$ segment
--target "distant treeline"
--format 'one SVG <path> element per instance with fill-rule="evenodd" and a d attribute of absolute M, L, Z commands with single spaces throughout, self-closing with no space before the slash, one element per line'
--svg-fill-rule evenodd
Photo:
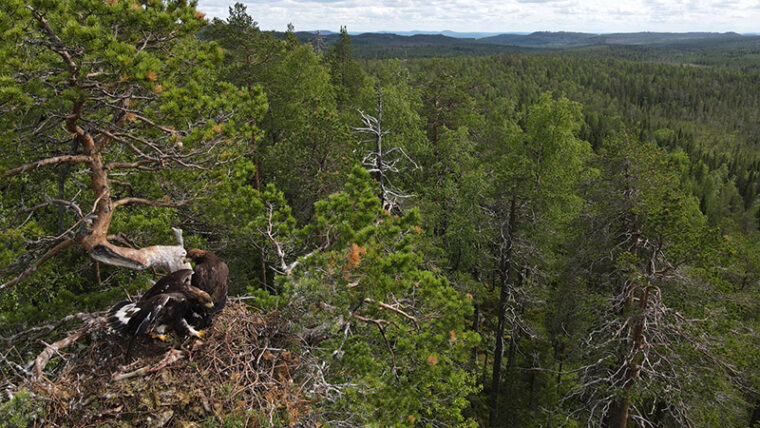
<path fill-rule="evenodd" d="M 480 38 L 461 38 L 438 34 L 399 35 L 390 33 L 363 33 L 352 37 L 355 57 L 369 59 L 450 57 L 461 56 L 485 56 L 508 52 L 543 53 L 558 53 L 599 56 L 639 61 L 728 66 L 745 69 L 760 64 L 760 36 L 746 36 L 733 33 L 641 33 L 597 34 L 562 32 L 537 32 L 528 35 L 516 34 L 504 34 Z M 301 31 L 295 33 L 301 43 L 323 43 L 326 48 L 338 39 L 338 33 L 322 33 Z M 274 33 L 281 39 L 285 33 Z"/>

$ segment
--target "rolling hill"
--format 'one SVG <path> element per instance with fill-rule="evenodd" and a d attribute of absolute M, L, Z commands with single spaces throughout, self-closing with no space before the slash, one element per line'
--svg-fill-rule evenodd
<path fill-rule="evenodd" d="M 681 33 L 662 33 L 650 32 L 599 34 L 570 32 L 536 32 L 529 34 L 508 33 L 479 38 L 461 36 L 466 33 L 457 33 L 457 38 L 442 34 L 405 33 L 410 35 L 383 32 L 379 33 L 364 33 L 351 36 L 356 58 L 403 58 L 426 57 L 479 56 L 511 52 L 545 52 L 568 51 L 583 54 L 608 55 L 640 60 L 672 62 L 709 65 L 714 62 L 709 58 L 722 57 L 725 50 L 740 50 L 746 54 L 760 54 L 760 36 L 741 35 L 736 33 L 709 33 L 703 32 Z M 338 33 L 320 31 L 320 36 L 327 47 L 339 38 Z M 317 32 L 296 32 L 301 43 L 314 43 Z"/>

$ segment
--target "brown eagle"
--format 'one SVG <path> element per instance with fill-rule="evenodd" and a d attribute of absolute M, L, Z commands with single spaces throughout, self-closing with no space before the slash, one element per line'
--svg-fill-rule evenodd
<path fill-rule="evenodd" d="M 226 303 L 228 287 L 227 283 L 229 272 L 228 266 L 212 252 L 195 248 L 188 250 L 187 258 L 195 262 L 194 272 L 191 281 L 192 285 L 204 291 L 210 295 L 214 305 L 212 309 L 207 309 L 200 313 L 197 312 L 191 316 L 194 320 L 190 323 L 197 328 L 206 328 L 210 326 L 213 320 L 213 316 L 224 308 Z"/>
<path fill-rule="evenodd" d="M 136 302 L 123 301 L 117 304 L 109 311 L 108 320 L 111 327 L 118 332 L 130 337 L 127 352 L 128 360 L 134 343 L 137 338 L 148 333 L 156 333 L 158 338 L 165 340 L 164 333 L 170 328 L 180 336 L 192 335 L 200 338 L 204 333 L 195 329 L 187 319 L 187 315 L 213 307 L 213 302 L 208 293 L 191 285 L 192 270 L 184 269 L 169 274 L 162 278 Z"/>

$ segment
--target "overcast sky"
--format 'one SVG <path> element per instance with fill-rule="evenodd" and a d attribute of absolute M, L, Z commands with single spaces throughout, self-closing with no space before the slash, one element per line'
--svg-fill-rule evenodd
<path fill-rule="evenodd" d="M 249 12 L 264 30 L 284 30 L 291 21 L 297 31 L 323 29 L 337 31 L 341 25 L 346 25 L 349 32 L 420 30 L 450 30 L 464 32 L 500 32 L 571 31 L 602 33 L 650 31 L 677 32 L 694 31 L 760 33 L 760 0 L 244 0 Z M 236 0 L 199 0 L 198 8 L 210 17 L 227 18 L 228 8 Z"/>

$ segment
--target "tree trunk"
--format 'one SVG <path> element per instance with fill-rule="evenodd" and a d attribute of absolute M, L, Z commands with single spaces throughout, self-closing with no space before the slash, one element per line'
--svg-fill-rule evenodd
<path fill-rule="evenodd" d="M 518 343 L 521 337 L 521 327 L 518 325 L 514 325 L 512 331 L 510 341 L 506 366 L 505 370 L 505 374 L 508 374 L 511 370 L 515 363 L 516 357 L 516 352 Z M 518 276 L 516 288 L 521 288 L 524 276 L 522 274 Z M 520 310 L 520 315 L 522 316 L 524 312 L 524 308 L 521 303 L 518 303 Z"/>
<path fill-rule="evenodd" d="M 520 338 L 520 332 L 518 327 L 513 329 L 511 336 L 509 344 L 507 361 L 506 366 L 504 371 L 506 375 L 509 373 L 514 365 L 516 356 L 517 343 Z"/>
<path fill-rule="evenodd" d="M 605 427 L 610 428 L 626 428 L 629 415 L 631 393 L 639 372 L 637 353 L 642 342 L 643 335 L 644 313 L 648 302 L 648 284 L 645 284 L 641 292 L 639 307 L 640 313 L 636 315 L 632 332 L 630 337 L 633 341 L 633 355 L 630 361 L 622 361 L 625 365 L 623 387 L 623 396 L 614 402 L 604 422 Z M 630 251 L 633 256 L 637 256 L 639 252 L 640 238 L 640 230 L 638 222 L 635 218 L 632 222 L 631 233 L 632 245 Z M 621 309 L 622 313 L 627 312 L 633 303 L 633 297 L 636 291 L 631 291 L 628 295 Z M 621 332 L 621 341 L 626 342 L 624 335 L 627 333 Z M 626 176 L 628 179 L 627 167 L 626 165 Z"/>
<path fill-rule="evenodd" d="M 265 290 L 270 291 L 273 295 L 275 290 L 269 286 L 267 278 L 267 267 L 263 252 L 261 252 L 259 256 L 260 258 L 260 264 L 259 268 L 260 280 L 261 288 Z"/>
<path fill-rule="evenodd" d="M 554 358 L 558 365 L 557 372 L 556 389 L 558 396 L 560 393 L 560 388 L 562 381 L 562 375 L 564 362 L 565 352 L 565 342 L 563 341 L 561 342 L 555 342 L 554 349 Z M 563 330 L 564 328 L 564 322 L 563 324 Z"/>
<path fill-rule="evenodd" d="M 634 353 L 631 361 L 626 362 L 624 387 L 624 395 L 613 406 L 606 425 L 609 428 L 626 428 L 630 409 L 630 400 L 632 391 L 640 372 L 640 365 L 642 356 L 638 353 Z M 638 352 L 643 342 L 643 332 L 645 312 L 648 303 L 649 291 L 648 284 L 645 284 L 640 293 L 639 310 L 632 334 L 634 352 Z"/>
<path fill-rule="evenodd" d="M 483 367 L 482 380 L 481 382 L 484 386 L 487 382 L 487 378 L 488 372 L 487 374 L 488 362 L 489 354 L 488 352 L 484 352 L 484 360 Z"/>
<path fill-rule="evenodd" d="M 104 264 L 136 270 L 142 270 L 154 267 L 165 268 L 171 272 L 181 269 L 188 269 L 192 267 L 184 258 L 186 253 L 182 245 L 172 246 L 154 246 L 137 249 L 116 246 L 108 241 L 108 232 L 115 208 L 131 199 L 127 198 L 117 202 L 112 201 L 107 171 L 101 155 L 102 145 L 96 143 L 94 138 L 77 124 L 77 119 L 80 115 L 84 102 L 79 102 L 74 109 L 74 114 L 66 123 L 67 130 L 76 136 L 76 140 L 81 144 L 82 151 L 89 159 L 85 162 L 90 170 L 91 188 L 95 197 L 95 216 L 89 233 L 79 235 L 77 241 L 89 254 L 93 259 Z M 181 230 L 177 238 L 181 242 Z"/>
<path fill-rule="evenodd" d="M 251 138 L 251 156 L 253 161 L 254 167 L 254 188 L 259 191 L 261 190 L 261 183 L 260 162 L 258 150 L 259 148 L 259 140 L 254 132 Z"/>
<path fill-rule="evenodd" d="M 494 354 L 491 389 L 490 394 L 490 411 L 489 420 L 492 427 L 496 426 L 498 418 L 498 398 L 501 380 L 501 369 L 503 357 L 504 345 L 504 338 L 506 319 L 506 312 L 509 296 L 508 288 L 512 262 L 513 239 L 515 228 L 516 200 L 516 196 L 513 196 L 510 203 L 510 207 L 508 228 L 506 238 L 506 245 L 502 252 L 500 263 L 501 282 L 500 285 L 500 296 L 498 308 L 498 321 L 495 339 L 496 343 Z"/>
<path fill-rule="evenodd" d="M 753 428 L 757 426 L 760 426 L 760 400 L 758 400 L 755 404 L 755 406 L 751 415 L 749 425 L 750 428 Z"/>
<path fill-rule="evenodd" d="M 385 187 L 386 181 L 384 174 L 383 159 L 382 136 L 383 138 L 382 125 L 382 115 L 383 111 L 382 98 L 382 93 L 379 81 L 376 88 L 377 94 L 377 130 L 375 144 L 375 150 L 377 155 L 375 161 L 376 174 L 374 178 L 380 183 L 380 197 L 381 205 L 384 209 L 387 203 Z"/>
<path fill-rule="evenodd" d="M 102 280 L 101 276 L 100 265 L 98 261 L 93 260 L 93 269 L 94 281 L 99 289 L 102 285 Z"/>
<path fill-rule="evenodd" d="M 480 323 L 480 311 L 479 307 L 476 303 L 474 306 L 474 317 L 472 329 L 475 333 L 479 333 Z M 473 367 L 475 367 L 477 363 L 478 350 L 477 347 L 473 347 L 472 353 L 472 357 Z"/>

